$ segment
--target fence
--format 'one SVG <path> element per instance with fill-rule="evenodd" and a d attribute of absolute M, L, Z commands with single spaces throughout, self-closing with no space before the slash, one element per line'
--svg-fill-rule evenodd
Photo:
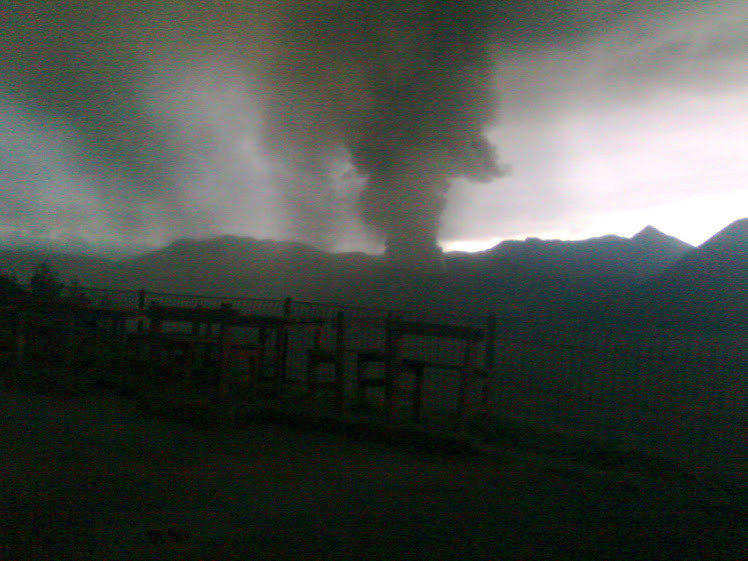
<path fill-rule="evenodd" d="M 506 326 L 498 336 L 495 409 L 510 417 L 534 424 L 574 431 L 597 438 L 616 441 L 632 447 L 680 459 L 696 470 L 727 475 L 744 480 L 748 446 L 748 363 L 746 355 L 747 334 L 704 334 L 676 331 L 631 332 L 622 329 L 589 332 L 563 325 L 529 326 Z"/>
<path fill-rule="evenodd" d="M 628 446 L 677 458 L 697 470 L 718 473 L 745 481 L 748 456 L 748 338 L 746 332 L 705 334 L 679 330 L 641 332 L 618 328 L 590 330 L 566 323 L 498 320 L 494 346 L 478 350 L 488 360 L 492 376 L 491 408 L 494 415 L 535 426 L 615 441 Z M 486 318 L 411 311 L 394 312 L 387 310 L 292 301 L 209 297 L 174 294 L 77 288 L 76 295 L 101 308 L 144 308 L 154 302 L 167 306 L 216 308 L 226 302 L 244 314 L 324 320 L 316 337 L 311 329 L 289 328 L 285 361 L 286 377 L 300 384 L 307 377 L 308 351 L 315 343 L 331 350 L 335 345 L 334 320 L 340 310 L 345 312 L 346 332 L 344 378 L 346 396 L 354 395 L 358 353 L 386 347 L 385 319 L 395 316 L 404 321 L 427 321 L 474 328 L 486 328 Z M 440 419 L 452 413 L 461 384 L 457 371 L 430 368 L 424 380 L 424 418 Z M 460 341 L 410 336 L 402 356 L 427 362 L 458 364 L 462 359 Z M 384 375 L 384 363 L 371 364 L 374 374 Z M 137 330 L 137 320 L 130 319 L 128 329 Z"/>

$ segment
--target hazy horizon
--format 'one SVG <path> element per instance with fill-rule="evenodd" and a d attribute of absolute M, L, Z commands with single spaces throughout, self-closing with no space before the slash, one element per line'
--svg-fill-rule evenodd
<path fill-rule="evenodd" d="M 67 253 L 73 255 L 85 255 L 110 259 L 121 259 L 135 257 L 164 249 L 175 243 L 185 241 L 193 241 L 197 242 L 214 240 L 226 237 L 240 239 L 252 240 L 263 243 L 298 243 L 333 254 L 362 253 L 373 256 L 383 256 L 382 252 L 367 251 L 358 249 L 348 250 L 327 250 L 306 242 L 289 239 L 285 240 L 233 234 L 217 234 L 195 237 L 186 236 L 170 240 L 162 244 L 147 247 L 117 246 L 98 246 L 88 245 L 81 239 L 73 243 L 62 241 L 48 241 L 44 243 L 35 243 L 27 238 L 5 239 L 0 238 L 0 250 L 40 252 L 45 253 Z M 646 228 L 654 228 L 664 235 L 677 239 L 693 247 L 697 247 L 735 222 L 748 220 L 748 217 L 735 219 L 713 233 L 700 243 L 694 244 L 675 236 L 651 224 L 629 235 L 623 235 L 615 233 L 608 233 L 586 237 L 567 238 L 555 237 L 541 237 L 533 235 L 515 238 L 495 239 L 487 243 L 483 242 L 476 243 L 473 248 L 469 243 L 466 248 L 456 244 L 451 247 L 444 244 L 440 247 L 444 253 L 475 253 L 492 248 L 506 241 L 526 241 L 530 239 L 539 239 L 545 241 L 562 241 L 566 242 L 581 241 L 610 236 L 630 239 Z"/>

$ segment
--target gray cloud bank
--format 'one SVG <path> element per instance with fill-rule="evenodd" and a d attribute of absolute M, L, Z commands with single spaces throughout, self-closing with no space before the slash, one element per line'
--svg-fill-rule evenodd
<path fill-rule="evenodd" d="M 741 64 L 745 38 L 739 31 L 746 11 L 723 2 L 634 1 L 573 2 L 470 0 L 306 1 L 245 2 L 28 0 L 4 3 L 0 33 L 0 117 L 8 134 L 0 146 L 4 204 L 0 216 L 3 226 L 33 233 L 57 230 L 85 238 L 108 228 L 133 241 L 218 232 L 227 223 L 251 223 L 273 236 L 288 236 L 329 247 L 363 223 L 374 239 L 384 240 L 390 257 L 413 262 L 433 260 L 449 188 L 453 180 L 493 181 L 504 169 L 487 131 L 496 125 L 503 87 L 525 92 L 511 105 L 519 113 L 534 111 L 527 121 L 542 119 L 544 106 L 563 102 L 540 84 L 553 70 L 553 56 L 569 57 L 562 66 L 584 84 L 584 78 L 609 85 L 611 96 L 638 95 L 637 84 L 673 80 L 685 87 L 705 87 L 703 67 L 719 74 L 710 78 L 717 82 Z M 501 191 L 497 195 L 506 210 L 517 200 L 541 195 Z M 538 158 L 553 159 L 537 141 Z"/>

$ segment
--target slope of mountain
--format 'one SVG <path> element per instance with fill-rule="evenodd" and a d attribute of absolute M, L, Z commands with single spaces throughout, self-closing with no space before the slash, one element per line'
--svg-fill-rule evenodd
<path fill-rule="evenodd" d="M 299 292 L 298 279 L 322 274 L 327 269 L 328 255 L 309 246 L 297 243 L 262 241 L 231 236 L 204 240 L 179 240 L 161 250 L 118 263 L 121 277 L 153 290 L 215 295 L 229 295 L 268 298 L 280 298 Z M 304 292 L 315 292 L 306 286 Z"/>
<path fill-rule="evenodd" d="M 600 309 L 612 319 L 641 323 L 675 324 L 716 329 L 745 330 L 748 326 L 748 219 L 741 219 L 731 224 L 694 250 L 686 254 L 668 269 L 626 295 L 603 303 Z"/>
<path fill-rule="evenodd" d="M 621 293 L 660 273 L 692 249 L 690 245 L 668 236 L 649 226 L 630 239 L 611 235 L 579 241 L 541 240 L 532 237 L 524 241 L 504 241 L 493 248 L 478 254 L 455 255 L 448 263 L 453 272 L 463 278 L 463 284 L 469 284 L 474 295 L 503 295 L 511 309 L 521 302 L 525 312 L 565 313 L 569 306 L 581 301 L 601 298 Z"/>

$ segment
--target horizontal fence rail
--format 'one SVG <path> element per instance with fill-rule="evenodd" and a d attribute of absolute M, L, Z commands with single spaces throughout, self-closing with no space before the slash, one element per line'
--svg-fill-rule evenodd
<path fill-rule="evenodd" d="M 136 368 L 148 369 L 148 350 L 117 351 L 119 342 L 149 333 L 152 309 L 183 309 L 184 314 L 164 323 L 164 331 L 190 333 L 196 329 L 190 310 L 217 310 L 226 305 L 240 318 L 231 329 L 235 342 L 263 340 L 259 371 L 276 372 L 280 368 L 289 391 L 308 390 L 310 375 L 320 387 L 331 386 L 349 402 L 359 394 L 361 373 L 373 381 L 365 392 L 373 407 L 387 401 L 387 385 L 378 386 L 392 368 L 387 361 L 395 337 L 402 372 L 399 391 L 408 396 L 420 383 L 419 420 L 427 424 L 454 418 L 463 400 L 489 403 L 491 415 L 542 428 L 615 441 L 627 446 L 680 459 L 698 470 L 730 476 L 745 481 L 748 460 L 748 338 L 746 333 L 699 333 L 675 330 L 588 329 L 571 323 L 508 320 L 413 311 L 400 311 L 299 301 L 220 297 L 73 287 L 61 295 L 69 312 L 78 314 L 78 321 L 39 306 L 6 306 L 0 310 L 0 350 L 10 366 L 20 356 L 39 365 L 61 361 L 94 366 L 108 348 L 108 370 L 119 370 L 125 378 Z M 474 380 L 464 383 L 465 365 L 472 361 Z M 474 358 L 466 357 L 465 342 L 475 341 Z M 83 312 L 87 309 L 99 310 L 98 320 Z M 110 328 L 114 317 L 121 317 L 118 329 Z M 17 337 L 23 327 L 25 339 Z"/>

